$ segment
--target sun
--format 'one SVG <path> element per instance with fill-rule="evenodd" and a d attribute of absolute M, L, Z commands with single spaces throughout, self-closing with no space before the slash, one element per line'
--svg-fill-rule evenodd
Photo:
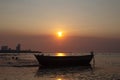
<path fill-rule="evenodd" d="M 63 37 L 63 33 L 64 32 L 61 31 L 57 32 L 58 37 Z"/>

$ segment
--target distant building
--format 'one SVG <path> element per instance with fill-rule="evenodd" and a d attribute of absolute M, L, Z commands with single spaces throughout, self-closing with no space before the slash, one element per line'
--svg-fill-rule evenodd
<path fill-rule="evenodd" d="M 9 48 L 7 49 L 10 51 L 13 49 Z"/>
<path fill-rule="evenodd" d="M 21 49 L 21 45 L 19 43 L 16 47 L 16 51 L 20 51 Z"/>
<path fill-rule="evenodd" d="M 3 51 L 8 50 L 8 46 L 1 46 L 1 50 Z"/>

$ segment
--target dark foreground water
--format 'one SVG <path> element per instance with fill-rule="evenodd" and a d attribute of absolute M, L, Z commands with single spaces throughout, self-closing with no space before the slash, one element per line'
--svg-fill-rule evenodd
<path fill-rule="evenodd" d="M 37 66 L 38 64 L 38 63 L 35 58 L 33 54 L 28 54 L 12 55 L 14 54 L 2 55 L 0 53 L 0 80 L 120 80 L 120 54 L 118 53 L 106 53 L 102 54 L 96 54 L 95 57 L 95 61 L 97 63 L 93 66 L 92 60 L 91 62 L 91 66 L 82 66 L 72 67 L 54 68 L 42 68 Z M 18 56 L 18 59 L 12 59 L 13 56 Z"/>

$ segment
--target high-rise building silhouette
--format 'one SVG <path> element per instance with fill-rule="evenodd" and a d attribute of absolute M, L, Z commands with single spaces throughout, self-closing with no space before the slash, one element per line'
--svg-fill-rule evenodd
<path fill-rule="evenodd" d="M 16 47 L 16 51 L 20 51 L 21 49 L 21 45 L 19 43 Z"/>
<path fill-rule="evenodd" d="M 8 50 L 8 46 L 1 46 L 1 50 L 4 50 L 2 51 L 7 50 Z"/>

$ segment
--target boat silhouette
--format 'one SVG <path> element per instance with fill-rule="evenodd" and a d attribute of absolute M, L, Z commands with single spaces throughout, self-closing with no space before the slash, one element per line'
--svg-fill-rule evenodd
<path fill-rule="evenodd" d="M 42 54 L 40 55 L 35 55 L 36 58 L 41 66 L 53 67 L 57 67 L 70 66 L 86 65 L 89 65 L 90 63 L 90 62 L 94 56 L 94 54 L 92 53 L 89 55 L 75 56 L 46 56 Z"/>

